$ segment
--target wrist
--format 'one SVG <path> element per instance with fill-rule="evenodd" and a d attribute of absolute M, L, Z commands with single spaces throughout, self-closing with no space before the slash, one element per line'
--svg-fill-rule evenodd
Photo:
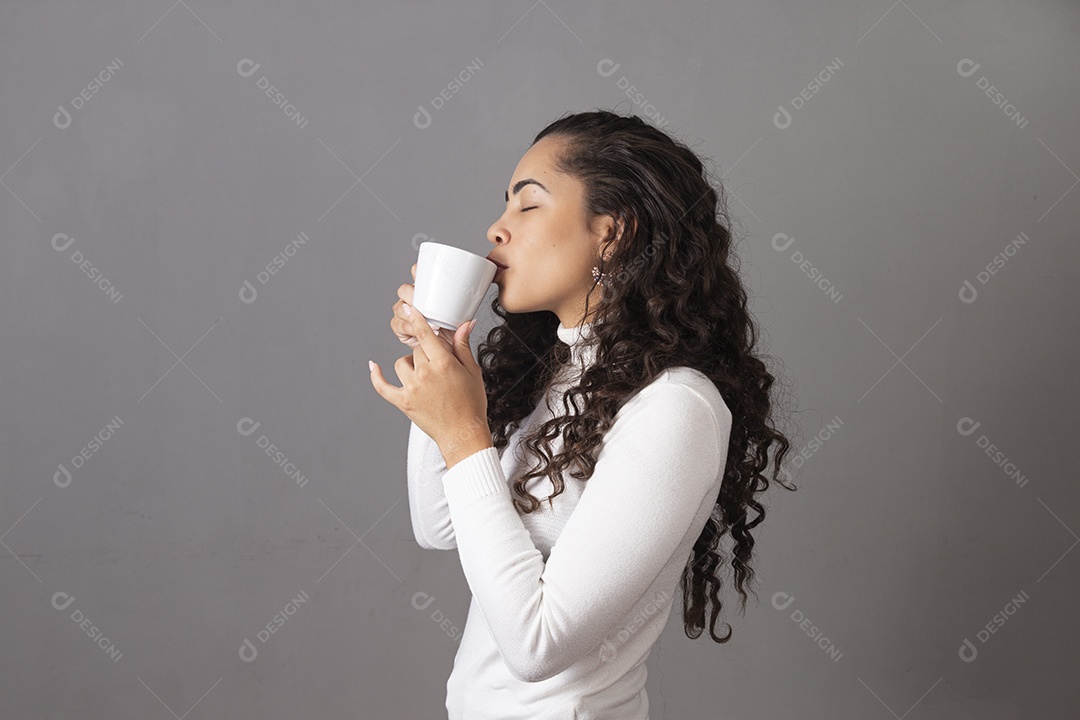
<path fill-rule="evenodd" d="M 482 435 L 477 433 L 460 440 L 448 443 L 444 446 L 440 445 L 440 450 L 444 458 L 445 464 L 448 470 L 462 460 L 480 451 L 495 446 L 489 434 Z"/>

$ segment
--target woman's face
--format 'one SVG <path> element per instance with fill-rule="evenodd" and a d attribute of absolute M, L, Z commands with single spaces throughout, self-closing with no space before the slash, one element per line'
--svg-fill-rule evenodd
<path fill-rule="evenodd" d="M 547 136 L 534 144 L 519 161 L 506 194 L 506 210 L 487 230 L 487 237 L 496 246 L 488 256 L 509 268 L 498 272 L 494 282 L 499 286 L 499 303 L 510 314 L 547 310 L 555 313 L 566 327 L 576 326 L 582 323 L 586 296 L 594 284 L 592 269 L 599 257 L 600 244 L 614 224 L 610 216 L 596 217 L 591 227 L 587 224 L 583 186 L 576 178 L 557 172 L 554 164 L 562 142 L 554 136 Z M 590 305 L 596 305 L 599 287 L 590 300 Z"/>

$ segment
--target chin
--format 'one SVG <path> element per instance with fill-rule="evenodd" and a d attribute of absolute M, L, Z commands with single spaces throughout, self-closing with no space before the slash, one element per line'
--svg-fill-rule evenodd
<path fill-rule="evenodd" d="M 523 305 L 520 301 L 516 300 L 512 294 L 506 292 L 504 288 L 500 287 L 498 295 L 498 301 L 501 308 L 507 313 L 516 314 L 526 313 L 535 311 L 536 309 Z"/>
<path fill-rule="evenodd" d="M 498 296 L 499 305 L 508 313 L 517 313 L 521 312 L 514 303 L 512 299 L 508 298 L 506 294 L 500 289 Z"/>

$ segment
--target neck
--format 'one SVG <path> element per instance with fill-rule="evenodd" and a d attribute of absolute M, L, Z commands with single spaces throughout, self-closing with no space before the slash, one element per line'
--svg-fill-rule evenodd
<path fill-rule="evenodd" d="M 560 322 L 557 331 L 558 339 L 570 346 L 571 352 L 571 363 L 576 366 L 582 367 L 590 363 L 595 353 L 595 348 L 591 346 L 590 341 L 595 322 L 582 323 L 576 326 L 567 326 Z"/>

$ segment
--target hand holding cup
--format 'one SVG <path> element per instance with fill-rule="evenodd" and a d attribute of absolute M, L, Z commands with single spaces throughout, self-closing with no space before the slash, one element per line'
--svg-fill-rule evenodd
<path fill-rule="evenodd" d="M 401 342 L 412 348 L 418 347 L 419 341 L 412 334 L 405 311 L 406 304 L 412 306 L 414 291 L 414 283 L 404 283 L 397 289 L 398 300 L 392 306 L 393 313 L 390 322 L 390 327 Z M 429 322 L 429 325 L 448 347 L 452 346 L 453 334 L 441 332 L 439 327 Z M 412 277 L 415 280 L 417 266 L 414 262 L 411 268 Z"/>

